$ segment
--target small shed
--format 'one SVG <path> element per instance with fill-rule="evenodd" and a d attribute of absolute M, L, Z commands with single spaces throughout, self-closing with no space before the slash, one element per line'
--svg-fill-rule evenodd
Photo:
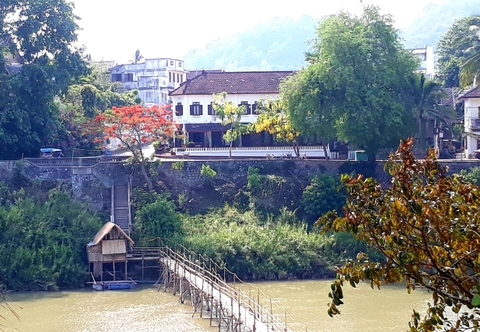
<path fill-rule="evenodd" d="M 112 222 L 107 222 L 97 233 L 92 241 L 87 244 L 87 250 L 89 265 L 93 265 L 93 274 L 94 278 L 99 278 L 103 280 L 103 276 L 104 264 L 108 264 L 112 266 L 112 270 L 109 274 L 113 276 L 114 281 L 116 278 L 116 264 L 123 262 L 125 263 L 124 273 L 126 278 L 127 266 L 127 252 L 131 249 L 135 242 L 116 224 Z"/>

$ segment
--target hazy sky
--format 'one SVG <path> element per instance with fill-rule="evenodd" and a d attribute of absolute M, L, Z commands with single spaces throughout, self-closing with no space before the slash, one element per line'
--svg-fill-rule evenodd
<path fill-rule="evenodd" d="M 171 57 L 182 58 L 189 49 L 203 48 L 211 41 L 228 36 L 251 27 L 260 22 L 276 17 L 290 17 L 296 19 L 306 14 L 318 20 L 325 15 L 335 13 L 342 9 L 355 13 L 361 13 L 360 0 L 295 0 L 291 1 L 279 0 L 245 0 L 241 1 L 221 0 L 183 0 L 179 1 L 151 0 L 73 0 L 75 5 L 75 14 L 81 17 L 79 24 L 82 29 L 79 34 L 79 41 L 87 47 L 87 53 L 91 54 L 94 60 L 113 60 L 123 63 L 133 58 L 135 50 L 140 49 L 145 58 L 162 57 Z M 363 0 L 364 4 L 378 5 L 384 13 L 393 14 L 398 28 L 406 27 L 421 13 L 424 7 L 430 3 L 440 3 L 447 0 Z"/>

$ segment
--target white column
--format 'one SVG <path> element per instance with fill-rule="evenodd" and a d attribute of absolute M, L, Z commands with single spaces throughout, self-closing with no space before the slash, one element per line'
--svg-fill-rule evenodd
<path fill-rule="evenodd" d="M 477 140 L 476 138 L 469 135 L 467 136 L 466 137 L 466 152 L 467 158 L 474 153 L 472 152 L 477 149 Z"/>

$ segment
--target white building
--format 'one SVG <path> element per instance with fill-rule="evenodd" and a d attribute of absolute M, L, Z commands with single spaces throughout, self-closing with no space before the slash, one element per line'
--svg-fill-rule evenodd
<path fill-rule="evenodd" d="M 173 90 L 186 80 L 187 71 L 185 70 L 183 60 L 168 58 L 154 58 L 145 60 L 144 62 L 135 64 L 122 64 L 110 68 L 110 74 L 111 82 L 122 82 L 126 90 L 130 90 L 137 89 L 143 104 L 147 106 L 167 104 L 169 91 Z"/>
<path fill-rule="evenodd" d="M 433 79 L 435 74 L 435 67 L 434 52 L 432 46 L 426 46 L 423 48 L 416 48 L 410 50 L 413 55 L 417 56 L 420 60 L 420 64 L 418 70 L 419 73 L 423 73 L 427 78 Z"/>
<path fill-rule="evenodd" d="M 261 71 L 239 72 L 227 72 L 215 70 L 217 71 L 202 71 L 196 76 L 183 83 L 176 89 L 170 93 L 175 111 L 174 120 L 181 125 L 181 130 L 187 136 L 186 141 L 197 147 L 223 147 L 229 145 L 223 139 L 223 135 L 228 128 L 222 126 L 221 121 L 216 115 L 212 107 L 214 93 L 227 92 L 227 99 L 238 105 L 244 105 L 246 109 L 245 115 L 242 116 L 242 123 L 250 123 L 255 121 L 257 117 L 256 109 L 258 100 L 273 100 L 278 98 L 280 81 L 294 72 L 288 71 Z M 271 139 L 262 133 L 244 135 L 235 145 L 240 147 L 259 146 L 265 145 L 265 141 Z"/>
<path fill-rule="evenodd" d="M 480 148 L 480 87 L 476 87 L 471 89 L 459 97 L 464 101 L 464 125 L 465 141 L 466 145 L 465 150 L 467 157 L 472 157 L 474 151 Z"/>

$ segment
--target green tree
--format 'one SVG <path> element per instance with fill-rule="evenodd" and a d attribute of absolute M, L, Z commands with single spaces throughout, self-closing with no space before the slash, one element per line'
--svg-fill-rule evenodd
<path fill-rule="evenodd" d="M 69 287 L 78 287 L 84 284 L 88 277 L 85 246 L 102 225 L 98 217 L 91 213 L 82 205 L 71 200 L 70 196 L 61 189 L 57 188 L 50 191 L 47 199 L 27 197 L 23 189 L 13 193 L 15 201 L 0 208 L 0 284 L 10 290 L 50 290 Z"/>
<path fill-rule="evenodd" d="M 58 138 L 62 143 L 61 147 L 69 156 L 74 148 L 75 156 L 79 154 L 82 156 L 100 153 L 94 145 L 92 135 L 98 135 L 98 133 L 92 133 L 84 128 L 91 128 L 88 125 L 94 117 L 114 107 L 119 107 L 135 105 L 142 101 L 138 97 L 138 91 L 123 92 L 121 84 L 117 82 L 110 82 L 110 75 L 105 64 L 101 63 L 90 62 L 88 65 L 90 71 L 88 75 L 85 75 L 77 79 L 59 99 L 57 104 L 60 112 L 62 135 Z"/>
<path fill-rule="evenodd" d="M 245 106 L 237 106 L 233 104 L 233 102 L 227 99 L 227 92 L 221 92 L 213 95 L 213 101 L 212 106 L 215 112 L 221 120 L 223 126 L 227 126 L 230 127 L 226 131 L 223 137 L 225 141 L 230 143 L 229 150 L 229 156 L 231 159 L 232 153 L 232 149 L 233 143 L 243 135 L 248 133 L 250 129 L 248 125 L 241 123 L 242 117 L 245 113 Z"/>
<path fill-rule="evenodd" d="M 469 16 L 455 21 L 440 40 L 437 46 L 437 53 L 438 57 L 437 68 L 438 68 L 437 75 L 446 87 L 455 87 L 468 85 L 473 81 L 473 77 L 478 69 L 478 56 L 480 49 L 478 49 L 480 21 L 480 16 Z"/>
<path fill-rule="evenodd" d="M 286 112 L 286 116 L 291 123 L 291 127 L 295 128 L 302 138 L 308 140 L 321 140 L 325 156 L 328 156 L 327 151 L 327 143 L 336 136 L 334 116 L 331 110 L 331 104 L 323 94 L 326 90 L 322 82 L 318 80 L 318 74 L 324 69 L 314 61 L 310 66 L 294 75 L 287 78 L 280 86 L 281 97 L 285 105 Z"/>
<path fill-rule="evenodd" d="M 322 219 L 324 230 L 350 232 L 358 239 L 363 240 L 384 256 L 385 262 L 372 262 L 366 254 L 360 253 L 355 260 L 349 260 L 337 270 L 337 279 L 332 285 L 332 290 L 329 295 L 332 301 L 327 312 L 331 315 L 339 313 L 338 306 L 343 304 L 343 283 L 347 282 L 354 287 L 361 281 L 369 281 L 372 287 L 379 287 L 383 284 L 405 282 L 408 292 L 416 288 L 422 288 L 431 291 L 432 301 L 423 320 L 415 310 L 410 323 L 410 331 L 432 331 L 436 329 L 448 331 L 479 330 L 480 312 L 476 309 L 464 312 L 464 308 L 472 309 L 480 305 L 480 235 L 478 231 L 480 220 L 477 212 L 480 201 L 480 189 L 458 176 L 447 176 L 446 171 L 435 159 L 434 150 L 429 150 L 426 160 L 416 160 L 412 152 L 413 138 L 401 142 L 396 154 L 391 156 L 385 168 L 392 177 L 391 186 L 383 189 L 377 181 L 371 178 L 365 179 L 361 176 L 344 176 L 343 182 L 347 192 L 347 203 L 342 217 L 335 217 L 332 213 Z M 447 307 L 459 315 L 451 321 L 446 314 Z"/>
<path fill-rule="evenodd" d="M 61 0 L 11 0 L 0 3 L 0 42 L 3 52 L 0 61 L 0 110 L 2 115 L 0 119 L 0 143 L 3 148 L 0 152 L 0 158 L 18 158 L 24 153 L 28 155 L 36 155 L 40 146 L 56 143 L 61 129 L 58 108 L 55 104 L 55 98 L 65 92 L 73 79 L 87 72 L 81 49 L 74 49 L 73 45 L 77 37 L 76 32 L 78 28 L 71 4 Z M 11 70 L 12 58 L 22 63 L 21 71 Z"/>
<path fill-rule="evenodd" d="M 180 215 L 176 213 L 174 201 L 168 200 L 166 196 L 157 195 L 156 200 L 143 206 L 138 212 L 135 217 L 136 222 L 134 226 L 140 243 L 144 245 L 149 245 L 149 242 L 157 238 L 169 238 L 182 234 L 182 225 Z"/>
<path fill-rule="evenodd" d="M 389 15 L 380 15 L 377 7 L 365 6 L 362 16 L 354 16 L 344 11 L 320 21 L 312 51 L 306 56 L 311 65 L 304 71 L 299 71 L 300 82 L 298 86 L 299 104 L 303 102 L 301 97 L 304 93 L 309 98 L 313 98 L 313 102 L 306 102 L 306 106 L 301 108 L 308 112 L 312 104 L 319 108 L 319 122 L 332 123 L 328 121 L 333 117 L 336 134 L 339 139 L 366 150 L 370 159 L 374 159 L 376 151 L 381 148 L 394 147 L 402 137 L 406 137 L 412 126 L 411 115 L 406 94 L 409 77 L 416 67 L 416 62 L 411 54 L 404 50 Z M 306 79 L 306 84 L 302 82 L 302 75 L 307 75 Z M 307 82 L 317 82 L 312 88 Z"/>
<path fill-rule="evenodd" d="M 331 210 L 335 210 L 340 212 L 342 207 L 345 203 L 346 196 L 342 187 L 339 176 L 331 174 L 317 174 L 311 179 L 310 183 L 303 192 L 301 201 L 305 214 L 305 216 L 310 225 L 314 223 L 320 216 Z"/>

